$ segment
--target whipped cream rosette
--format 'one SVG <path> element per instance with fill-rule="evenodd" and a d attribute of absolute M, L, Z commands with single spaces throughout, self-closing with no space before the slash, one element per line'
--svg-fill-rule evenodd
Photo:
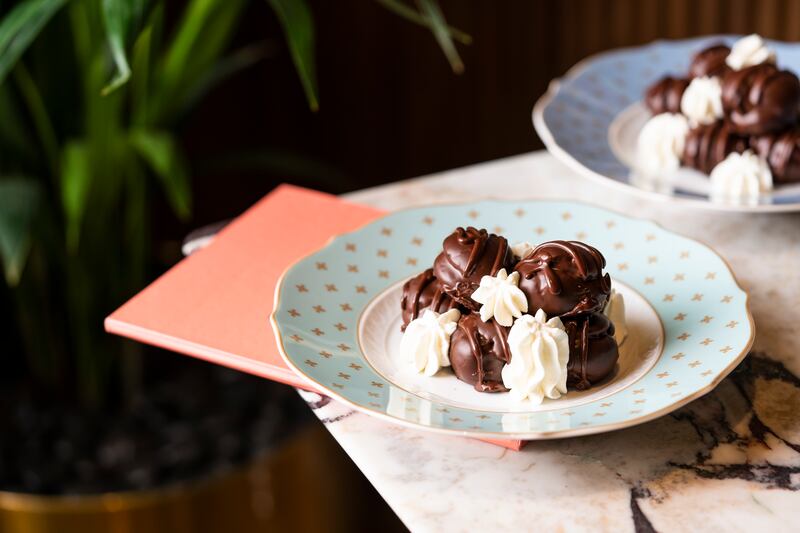
<path fill-rule="evenodd" d="M 427 308 L 420 317 L 411 321 L 408 325 L 403 335 L 400 346 L 400 353 L 410 361 L 415 370 L 431 377 L 438 372 L 441 367 L 450 366 L 449 353 L 451 335 L 455 331 L 460 314 L 459 309 L 453 309 L 441 314 Z"/>
<path fill-rule="evenodd" d="M 776 57 L 774 52 L 770 49 L 759 35 L 752 34 L 735 42 L 729 54 L 726 59 L 726 64 L 731 68 L 735 70 L 740 70 L 744 68 L 765 63 L 775 63 Z"/>
<path fill-rule="evenodd" d="M 639 167 L 648 175 L 659 175 L 679 168 L 686 138 L 689 131 L 689 122 L 684 115 L 676 113 L 663 113 L 650 118 L 640 132 L 637 143 Z"/>
<path fill-rule="evenodd" d="M 557 316 L 548 320 L 545 312 L 539 309 L 534 316 L 526 315 L 515 321 L 509 332 L 508 341 L 512 356 L 510 363 L 503 368 L 502 373 L 503 382 L 513 397 L 519 400 L 527 399 L 535 403 L 541 403 L 544 398 L 556 399 L 567 392 L 567 366 L 569 359 L 569 339 L 561 321 Z"/>
<path fill-rule="evenodd" d="M 765 161 L 749 150 L 742 153 L 731 153 L 711 171 L 710 177 L 712 188 L 712 196 L 731 199 L 738 199 L 744 201 L 756 201 L 761 193 L 771 190 L 773 185 L 772 177 L 769 167 Z"/>
<path fill-rule="evenodd" d="M 684 92 L 681 99 L 681 112 L 689 119 L 692 124 L 710 124 L 723 117 L 723 110 L 721 94 L 722 92 L 719 78 L 715 77 L 699 77 L 692 80 Z"/>
<path fill-rule="evenodd" d="M 512 325 L 514 318 L 518 318 L 529 309 L 526 296 L 519 288 L 519 272 L 512 272 L 509 276 L 505 269 L 501 269 L 496 276 L 484 276 L 481 280 L 479 286 L 472 295 L 472 299 L 481 304 L 480 317 L 485 322 L 493 317 L 500 325 L 508 327 Z"/>

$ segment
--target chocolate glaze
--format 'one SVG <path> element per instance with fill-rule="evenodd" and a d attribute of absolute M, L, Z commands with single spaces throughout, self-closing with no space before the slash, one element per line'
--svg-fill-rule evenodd
<path fill-rule="evenodd" d="M 684 151 L 681 159 L 684 166 L 689 166 L 707 174 L 730 153 L 735 152 L 741 153 L 748 147 L 747 138 L 733 132 L 730 123 L 720 120 L 707 125 L 700 125 L 690 130 L 685 140 Z"/>
<path fill-rule="evenodd" d="M 476 313 L 469 313 L 460 318 L 457 328 L 452 335 L 450 341 L 450 357 L 451 365 L 458 379 L 473 385 L 478 392 L 502 392 L 507 390 L 503 383 L 501 373 L 503 366 L 512 360 L 507 341 L 509 328 L 500 325 L 492 319 L 484 323 Z"/>
<path fill-rule="evenodd" d="M 675 78 L 670 76 L 666 76 L 650 86 L 646 91 L 645 96 L 645 103 L 650 112 L 655 115 L 667 112 L 672 113 L 679 113 L 682 95 L 689 84 L 690 80 L 681 78 Z"/>
<path fill-rule="evenodd" d="M 721 79 L 723 109 L 734 130 L 740 134 L 757 135 L 779 131 L 797 123 L 800 101 L 800 81 L 794 73 L 784 70 L 780 70 L 772 64 L 761 64 L 735 71 L 731 70 Z"/>
<path fill-rule="evenodd" d="M 458 303 L 472 310 L 478 310 L 481 305 L 471 299 L 471 295 L 478 288 L 481 278 L 485 275 L 494 276 L 501 268 L 508 268 L 512 261 L 512 254 L 505 238 L 489 233 L 484 229 L 479 230 L 473 227 L 464 228 L 459 227 L 443 241 L 443 250 L 434 260 L 433 273 L 442 285 L 444 291 Z"/>
<path fill-rule="evenodd" d="M 726 63 L 726 59 L 731 50 L 728 46 L 721 44 L 715 44 L 695 54 L 690 65 L 689 74 L 690 78 L 709 76 L 722 76 L 731 70 Z"/>
<path fill-rule="evenodd" d="M 605 265 L 605 259 L 597 249 L 577 241 L 551 241 L 539 245 L 513 268 L 520 273 L 519 287 L 527 297 L 529 313 L 533 314 L 539 309 L 543 309 L 548 317 L 558 316 L 565 317 L 602 310 L 609 296 L 611 284 L 609 274 L 603 275 L 602 270 Z"/>
<path fill-rule="evenodd" d="M 614 326 L 603 313 L 597 312 L 570 318 L 561 318 L 569 338 L 570 355 L 567 369 L 568 373 L 567 386 L 583 390 L 602 380 L 614 370 L 618 359 L 618 348 L 614 335 Z"/>
<path fill-rule="evenodd" d="M 410 321 L 417 318 L 424 309 L 430 308 L 438 313 L 442 313 L 457 306 L 457 303 L 445 294 L 440 284 L 433 274 L 433 269 L 430 268 L 405 282 L 403 286 L 403 294 L 401 302 L 402 319 L 403 323 L 401 328 L 403 332 Z"/>
<path fill-rule="evenodd" d="M 782 132 L 750 137 L 750 147 L 768 162 L 775 182 L 780 184 L 800 182 L 800 129 L 795 128 Z"/>

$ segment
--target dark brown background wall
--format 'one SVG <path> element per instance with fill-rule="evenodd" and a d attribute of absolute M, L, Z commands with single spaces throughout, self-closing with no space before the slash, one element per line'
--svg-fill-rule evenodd
<path fill-rule="evenodd" d="M 283 180 L 337 193 L 541 148 L 531 124 L 530 111 L 550 80 L 587 55 L 609 48 L 642 44 L 658 38 L 679 38 L 712 33 L 758 33 L 787 41 L 800 38 L 800 0 L 614 0 L 488 1 L 441 0 L 448 21 L 473 36 L 472 46 L 458 46 L 467 69 L 461 77 L 453 74 L 429 31 L 397 17 L 372 0 L 319 0 L 312 2 L 317 31 L 317 55 L 321 104 L 318 114 L 309 111 L 280 34 L 280 29 L 266 2 L 252 2 L 236 44 L 266 41 L 272 53 L 265 60 L 234 78 L 207 98 L 185 125 L 185 143 L 192 156 L 197 196 L 196 225 L 237 214 Z M 224 162 L 218 159 L 224 153 L 231 153 Z"/>

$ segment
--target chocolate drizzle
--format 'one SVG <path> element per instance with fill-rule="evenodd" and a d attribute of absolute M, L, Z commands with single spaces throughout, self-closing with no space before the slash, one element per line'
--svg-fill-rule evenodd
<path fill-rule="evenodd" d="M 687 79 L 666 76 L 650 86 L 646 91 L 645 96 L 645 104 L 651 113 L 655 115 L 668 112 L 671 113 L 679 113 L 680 109 L 682 96 L 691 81 Z"/>
<path fill-rule="evenodd" d="M 713 168 L 731 153 L 735 152 L 742 153 L 747 147 L 747 139 L 734 132 L 728 122 L 722 120 L 706 125 L 699 125 L 688 132 L 684 147 L 684 151 L 681 159 L 683 165 L 694 168 L 704 173 L 709 174 Z"/>
<path fill-rule="evenodd" d="M 444 312 L 457 306 L 456 302 L 449 297 L 433 274 L 433 270 L 429 268 L 415 277 L 408 280 L 403 287 L 403 296 L 401 302 L 401 307 L 403 323 L 400 330 L 404 330 L 410 321 L 416 319 L 424 309 L 429 308 L 440 313 Z"/>
<path fill-rule="evenodd" d="M 489 233 L 484 229 L 479 230 L 473 227 L 464 228 L 459 227 L 443 241 L 443 250 L 435 260 L 433 273 L 442 284 L 444 292 L 461 305 L 472 310 L 478 310 L 481 306 L 470 298 L 478 286 L 482 277 L 486 275 L 495 276 L 500 269 L 508 267 L 512 259 L 506 238 Z"/>
<path fill-rule="evenodd" d="M 780 133 L 755 136 L 750 139 L 750 146 L 757 154 L 765 159 L 769 164 L 775 183 L 793 183 L 800 182 L 800 135 L 800 129 L 794 128 Z"/>
<path fill-rule="evenodd" d="M 580 344 L 580 362 L 578 375 L 580 376 L 580 381 L 575 386 L 580 390 L 590 387 L 590 383 L 587 376 L 588 372 L 589 337 L 588 332 L 589 320 L 587 319 L 582 321 L 580 328 L 581 329 Z"/>
<path fill-rule="evenodd" d="M 501 372 L 504 365 L 510 362 L 511 356 L 507 341 L 508 329 L 491 319 L 487 322 L 483 322 L 478 315 L 471 313 L 462 316 L 455 331 L 451 337 L 450 354 L 451 365 L 457 377 L 461 380 L 473 385 L 478 392 L 502 392 L 507 390 L 503 384 Z"/>
<path fill-rule="evenodd" d="M 756 135 L 779 131 L 793 125 L 797 122 L 800 103 L 800 81 L 795 74 L 785 70 L 780 70 L 772 64 L 760 64 L 735 71 L 731 70 L 721 79 L 723 109 L 733 130 L 741 134 Z"/>
<path fill-rule="evenodd" d="M 583 390 L 602 380 L 613 371 L 618 359 L 618 347 L 614 338 L 614 326 L 603 313 L 591 313 L 576 317 L 561 319 L 569 338 L 570 353 L 567 382 L 569 386 L 579 390 Z"/>
<path fill-rule="evenodd" d="M 716 44 L 702 50 L 694 55 L 689 70 L 689 74 L 690 78 L 709 76 L 715 76 L 719 77 L 724 75 L 731 70 L 725 60 L 732 50 L 724 44 Z"/>
<path fill-rule="evenodd" d="M 601 253 L 593 247 L 577 241 L 551 241 L 539 245 L 524 259 L 518 262 L 514 269 L 519 272 L 521 277 L 519 287 L 526 294 L 530 313 L 542 308 L 548 317 L 559 316 L 571 316 L 583 313 L 602 310 L 610 292 L 610 276 L 601 274 L 606 261 Z"/>

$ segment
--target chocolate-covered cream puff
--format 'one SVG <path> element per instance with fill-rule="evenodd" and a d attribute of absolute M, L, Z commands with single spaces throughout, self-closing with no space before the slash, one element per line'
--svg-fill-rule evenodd
<path fill-rule="evenodd" d="M 666 76 L 650 86 L 646 91 L 645 96 L 645 104 L 650 112 L 655 115 L 667 112 L 672 113 L 680 113 L 682 96 L 691 81 L 683 78 L 675 78 L 670 76 Z"/>
<path fill-rule="evenodd" d="M 421 314 L 423 310 L 429 308 L 438 313 L 442 313 L 457 306 L 456 302 L 451 299 L 443 290 L 440 284 L 433 274 L 433 269 L 430 268 L 405 282 L 403 286 L 403 294 L 401 302 L 401 308 L 403 325 L 401 329 L 404 330 L 410 321 L 416 319 Z"/>
<path fill-rule="evenodd" d="M 569 339 L 570 353 L 567 369 L 568 373 L 567 382 L 568 386 L 580 390 L 584 390 L 602 380 L 614 370 L 619 356 L 617 343 L 614 337 L 614 326 L 606 316 L 601 313 L 589 313 L 591 314 L 570 318 L 562 318 Z"/>
<path fill-rule="evenodd" d="M 719 77 L 724 75 L 732 69 L 727 65 L 726 60 L 732 49 L 724 44 L 716 44 L 702 50 L 694 55 L 690 64 L 689 73 L 690 78 L 694 78 L 708 76 L 715 76 Z"/>
<path fill-rule="evenodd" d="M 491 319 L 484 323 L 477 314 L 471 313 L 462 316 L 450 340 L 450 363 L 457 378 L 474 386 L 478 392 L 503 392 L 508 390 L 503 384 L 501 373 L 504 365 L 510 362 L 511 356 L 507 340 L 509 328 L 500 325 Z"/>
<path fill-rule="evenodd" d="M 714 167 L 733 152 L 742 153 L 748 146 L 747 138 L 736 133 L 727 121 L 720 120 L 710 124 L 697 126 L 688 132 L 684 145 L 684 149 L 681 159 L 683 165 L 696 169 L 708 175 Z"/>
<path fill-rule="evenodd" d="M 596 248 L 577 241 L 562 241 L 558 240 L 544 243 L 539 245 L 513 268 L 520 273 L 519 287 L 528 299 L 528 309 L 531 314 L 540 309 L 544 310 L 548 317 L 561 316 L 561 317 L 601 311 L 607 300 L 610 293 L 611 283 L 609 275 L 602 272 L 606 262 L 603 256 Z"/>
<path fill-rule="evenodd" d="M 470 297 L 478 287 L 483 276 L 494 276 L 501 268 L 508 268 L 512 261 L 512 255 L 506 239 L 497 235 L 488 233 L 485 229 L 465 228 L 459 227 L 443 241 L 443 250 L 434 260 L 433 273 L 442 285 L 444 292 L 459 304 L 471 310 L 478 310 L 481 306 Z"/>
<path fill-rule="evenodd" d="M 721 79 L 723 110 L 733 130 L 740 134 L 757 135 L 779 131 L 796 124 L 798 117 L 798 106 L 800 106 L 800 81 L 794 73 L 784 70 L 780 70 L 772 64 L 763 63 L 736 71 L 731 70 Z"/>
<path fill-rule="evenodd" d="M 783 132 L 751 137 L 750 142 L 751 148 L 768 163 L 775 183 L 782 184 L 800 182 L 800 129 L 793 128 Z"/>

